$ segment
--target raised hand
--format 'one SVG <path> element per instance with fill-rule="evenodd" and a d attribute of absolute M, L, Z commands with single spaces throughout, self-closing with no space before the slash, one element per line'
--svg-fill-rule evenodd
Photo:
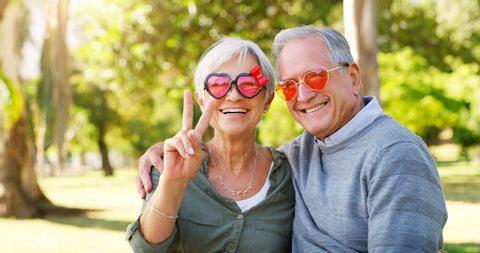
<path fill-rule="evenodd" d="M 184 96 L 182 128 L 175 136 L 165 141 L 164 148 L 164 169 L 162 176 L 167 177 L 171 180 L 190 180 L 197 175 L 200 167 L 205 155 L 201 148 L 201 143 L 203 135 L 208 127 L 210 119 L 213 113 L 214 107 L 214 103 L 211 99 L 205 106 L 203 113 L 194 129 L 192 129 L 193 121 L 193 100 L 192 95 L 189 91 L 185 91 Z"/>

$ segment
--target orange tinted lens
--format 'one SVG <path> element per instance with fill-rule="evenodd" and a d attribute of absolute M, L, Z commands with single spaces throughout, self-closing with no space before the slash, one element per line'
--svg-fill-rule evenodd
<path fill-rule="evenodd" d="M 327 70 L 323 67 L 318 67 L 318 68 L 304 75 L 304 83 L 309 87 L 313 89 L 319 90 L 324 88 L 328 80 L 328 76 L 329 74 Z"/>
<path fill-rule="evenodd" d="M 297 87 L 294 81 L 288 80 L 287 81 L 280 83 L 279 82 L 276 86 L 276 91 L 280 98 L 286 101 L 289 101 L 295 97 L 296 93 Z"/>

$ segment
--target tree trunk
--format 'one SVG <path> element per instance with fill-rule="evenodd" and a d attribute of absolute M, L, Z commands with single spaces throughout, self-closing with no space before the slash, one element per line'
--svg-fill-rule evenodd
<path fill-rule="evenodd" d="M 36 155 L 35 153 L 36 161 L 36 171 L 41 174 L 40 175 L 40 176 L 45 175 L 47 175 L 45 171 L 45 146 L 46 126 L 43 125 L 39 126 L 37 132 L 35 140 L 36 140 L 35 146 L 36 148 Z M 52 167 L 52 171 L 54 171 L 53 169 Z"/>
<path fill-rule="evenodd" d="M 65 155 L 64 139 L 68 123 L 70 105 L 72 100 L 71 87 L 69 82 L 70 68 L 66 39 L 66 28 L 68 17 L 68 0 L 49 0 L 48 24 L 42 51 L 41 66 L 42 76 L 37 93 L 37 97 L 39 118 L 37 134 L 37 147 L 38 161 L 43 160 L 47 131 L 53 136 L 58 152 L 57 164 L 51 167 L 51 176 L 55 174 L 55 167 L 59 167 L 61 172 L 64 169 Z M 38 163 L 39 168 L 42 172 L 43 164 Z"/>
<path fill-rule="evenodd" d="M 105 143 L 103 134 L 99 134 L 99 141 L 98 143 L 101 155 L 102 161 L 102 168 L 104 171 L 105 176 L 113 176 L 113 168 L 110 163 L 108 155 L 108 149 L 106 143 Z"/>
<path fill-rule="evenodd" d="M 105 137 L 108 127 L 108 122 L 109 124 L 107 113 L 108 115 L 108 105 L 105 93 L 105 91 L 100 91 L 99 97 L 100 101 L 99 107 L 96 115 L 93 115 L 92 121 L 97 128 L 98 134 L 98 146 L 101 154 L 102 162 L 102 167 L 105 176 L 113 176 L 114 170 L 109 161 L 108 149 L 107 145 L 105 141 Z"/>
<path fill-rule="evenodd" d="M 28 140 L 26 116 L 25 111 L 22 111 L 21 116 L 10 129 L 9 134 L 5 143 L 6 151 L 0 158 L 0 187 L 3 188 L 3 195 L 0 196 L 0 217 L 6 217 L 11 216 L 19 218 L 33 218 L 42 216 L 46 213 L 42 210 L 42 206 L 51 205 L 50 201 L 44 196 L 37 183 L 37 179 L 33 167 L 33 154 L 31 144 Z"/>
<path fill-rule="evenodd" d="M 31 142 L 29 138 L 23 94 L 19 83 L 18 64 L 20 60 L 20 49 L 19 51 L 20 38 L 18 17 L 20 8 L 14 0 L 8 4 L 4 2 L 0 5 L 0 17 L 0 46 L 2 49 L 0 52 L 0 70 L 11 82 L 14 87 L 20 91 L 18 94 L 10 94 L 10 96 L 16 96 L 21 102 L 21 108 L 12 125 L 5 129 L 5 124 L 0 124 L 0 217 L 7 217 L 11 216 L 19 218 L 29 218 L 38 217 L 43 215 L 42 206 L 52 204 L 43 194 L 38 185 L 37 180 L 33 166 L 33 150 Z"/>
<path fill-rule="evenodd" d="M 375 9 L 376 0 L 345 0 L 343 4 L 344 10 L 344 20 L 346 37 L 351 47 L 352 54 L 355 60 L 359 65 L 361 70 L 362 88 L 362 93 L 366 95 L 376 96 L 380 103 L 379 90 L 380 86 L 379 82 L 378 73 L 377 54 L 378 50 L 377 41 L 377 33 Z"/>

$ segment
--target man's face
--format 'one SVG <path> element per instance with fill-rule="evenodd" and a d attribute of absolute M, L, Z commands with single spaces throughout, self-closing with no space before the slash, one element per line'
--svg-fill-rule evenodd
<path fill-rule="evenodd" d="M 320 37 L 313 35 L 309 37 L 289 42 L 283 49 L 279 56 L 278 66 L 280 77 L 280 81 L 291 79 L 302 82 L 297 86 L 297 92 L 296 97 L 286 103 L 293 118 L 300 124 L 310 133 L 323 140 L 339 129 L 352 119 L 357 112 L 361 110 L 362 105 L 360 93 L 360 89 L 361 83 L 359 70 L 356 64 L 341 68 L 330 72 L 328 82 L 324 88 L 320 90 L 313 90 L 307 87 L 302 81 L 304 74 L 318 66 L 323 66 L 328 69 L 336 67 L 327 57 L 327 49 L 326 45 Z"/>

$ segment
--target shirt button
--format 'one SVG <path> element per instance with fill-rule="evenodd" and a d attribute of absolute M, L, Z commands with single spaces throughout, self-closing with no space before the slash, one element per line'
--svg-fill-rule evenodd
<path fill-rule="evenodd" d="M 227 249 L 231 250 L 235 248 L 235 244 L 232 242 L 231 242 L 227 244 Z"/>
<path fill-rule="evenodd" d="M 242 216 L 244 215 L 241 214 L 237 215 L 238 220 L 239 219 L 242 219 L 244 217 Z"/>

